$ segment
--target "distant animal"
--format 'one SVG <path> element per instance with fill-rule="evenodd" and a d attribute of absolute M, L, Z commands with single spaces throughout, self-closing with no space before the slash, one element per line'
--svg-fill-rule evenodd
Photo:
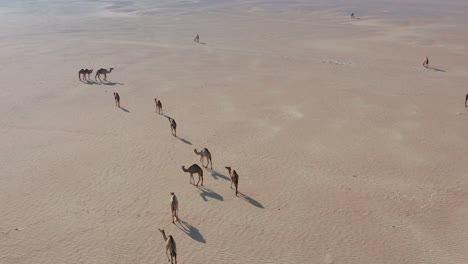
<path fill-rule="evenodd" d="M 197 184 L 195 184 L 197 187 L 201 179 L 201 186 L 203 186 L 203 171 L 201 167 L 196 164 L 192 164 L 187 170 L 184 165 L 183 167 L 182 165 L 182 169 L 185 173 L 186 172 L 190 173 L 190 182 L 192 185 L 192 180 L 194 184 L 194 179 L 193 174 L 198 174 L 199 178 Z"/>
<path fill-rule="evenodd" d="M 423 66 L 426 67 L 429 65 L 429 60 L 427 56 L 423 62 Z"/>
<path fill-rule="evenodd" d="M 468 94 L 466 94 L 465 101 L 465 107 L 468 107 L 467 104 L 468 98 Z"/>
<path fill-rule="evenodd" d="M 107 81 L 107 74 L 110 74 L 114 68 L 110 68 L 110 70 L 109 71 L 103 68 L 102 68 L 98 70 L 97 71 L 95 77 L 96 82 L 98 77 L 101 82 L 102 82 L 101 78 L 99 77 L 102 75 L 104 75 L 104 81 Z"/>
<path fill-rule="evenodd" d="M 199 35 L 197 34 L 194 40 L 194 42 L 199 43 Z"/>
<path fill-rule="evenodd" d="M 351 13 L 351 18 L 353 18 L 354 20 L 355 16 L 354 13 Z"/>
<path fill-rule="evenodd" d="M 177 264 L 177 253 L 176 244 L 174 239 L 170 234 L 167 238 L 164 230 L 158 228 L 159 230 L 162 234 L 165 242 L 166 254 L 168 258 L 168 262 L 171 262 L 171 264 Z M 174 263 L 173 261 L 174 259 Z"/>
<path fill-rule="evenodd" d="M 114 97 L 116 106 L 120 108 L 120 97 L 118 93 L 114 92 Z"/>
<path fill-rule="evenodd" d="M 156 100 L 155 98 L 156 102 L 156 109 L 157 113 L 162 114 L 163 114 L 162 103 L 160 100 Z"/>
<path fill-rule="evenodd" d="M 80 81 L 83 80 L 89 81 L 90 77 L 90 75 L 93 71 L 93 69 L 81 69 L 79 72 L 79 79 Z M 86 78 L 86 75 L 88 75 L 88 78 Z M 83 78 L 81 77 L 83 74 Z"/>
<path fill-rule="evenodd" d="M 231 170 L 231 167 L 224 167 L 228 170 L 231 180 L 231 184 L 230 188 L 232 188 L 232 186 L 233 182 L 235 186 L 236 196 L 238 195 L 238 186 L 239 176 L 235 170 Z"/>
<path fill-rule="evenodd" d="M 170 192 L 171 196 L 170 202 L 172 215 L 172 223 L 174 223 L 174 221 L 178 221 L 179 220 L 178 215 L 178 200 L 174 192 Z"/>
<path fill-rule="evenodd" d="M 157 104 L 158 102 L 157 98 L 154 98 L 154 100 L 156 108 L 156 112 L 158 112 L 158 108 Z"/>
<path fill-rule="evenodd" d="M 205 169 L 210 163 L 211 165 L 211 170 L 212 168 L 212 160 L 210 151 L 206 148 L 203 148 L 199 153 L 196 148 L 195 150 L 194 148 L 194 152 L 195 154 L 200 156 L 200 161 L 203 167 L 204 165 Z M 207 164 L 205 167 L 203 160 L 205 159 L 207 160 Z"/>
<path fill-rule="evenodd" d="M 171 134 L 172 132 L 173 136 L 176 136 L 176 132 L 177 126 L 176 122 L 173 118 L 169 117 L 168 118 L 170 124 L 171 130 Z"/>

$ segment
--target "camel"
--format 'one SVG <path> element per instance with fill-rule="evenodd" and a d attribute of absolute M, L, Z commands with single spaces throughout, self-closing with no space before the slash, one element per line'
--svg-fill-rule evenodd
<path fill-rule="evenodd" d="M 120 108 L 120 97 L 118 93 L 114 92 L 114 97 L 116 105 L 116 106 Z"/>
<path fill-rule="evenodd" d="M 192 164 L 187 170 L 184 165 L 183 167 L 182 165 L 182 169 L 185 173 L 186 172 L 190 173 L 190 181 L 191 185 L 193 180 L 193 184 L 194 182 L 193 174 L 198 174 L 199 178 L 197 184 L 195 184 L 197 187 L 201 179 L 201 186 L 203 186 L 203 171 L 201 167 L 196 164 Z"/>
<path fill-rule="evenodd" d="M 168 258 L 168 262 L 172 262 L 170 263 L 173 264 L 173 258 L 175 263 L 176 264 L 177 264 L 177 253 L 176 244 L 174 239 L 170 234 L 167 238 L 164 230 L 158 228 L 158 229 L 162 234 L 165 242 L 166 248 L 166 254 Z M 169 257 L 170 254 L 170 259 Z"/>
<path fill-rule="evenodd" d="M 423 66 L 426 67 L 429 65 L 429 60 L 427 56 L 423 62 Z"/>
<path fill-rule="evenodd" d="M 197 34 L 194 40 L 194 42 L 199 43 L 199 35 Z"/>
<path fill-rule="evenodd" d="M 173 225 L 174 223 L 174 218 L 176 222 L 177 221 L 179 220 L 178 215 L 178 200 L 174 192 L 171 192 L 171 198 L 170 200 L 171 204 L 172 220 Z"/>
<path fill-rule="evenodd" d="M 354 19 L 355 17 L 354 13 L 351 13 L 351 18 Z"/>
<path fill-rule="evenodd" d="M 98 77 L 101 82 L 102 82 L 102 81 L 100 77 L 100 75 L 104 75 L 104 81 L 107 81 L 107 74 L 110 74 L 114 68 L 110 68 L 110 70 L 109 71 L 103 68 L 99 69 L 96 73 L 95 78 L 96 82 Z"/>
<path fill-rule="evenodd" d="M 93 69 L 81 69 L 79 72 L 79 80 L 82 81 L 82 80 L 88 81 L 90 80 L 90 75 L 93 71 Z M 88 74 L 88 78 L 86 78 L 86 74 Z M 83 79 L 81 77 L 81 75 L 83 75 Z"/>
<path fill-rule="evenodd" d="M 173 136 L 176 136 L 176 131 L 177 125 L 175 120 L 170 117 L 168 117 L 168 119 L 170 124 L 171 130 L 171 134 L 172 132 Z"/>
<path fill-rule="evenodd" d="M 156 109 L 157 113 L 161 114 L 161 115 L 163 114 L 162 103 L 160 100 L 156 100 L 156 97 L 155 99 L 156 105 Z"/>
<path fill-rule="evenodd" d="M 465 107 L 468 107 L 467 104 L 468 98 L 468 94 L 466 94 L 465 101 Z"/>
<path fill-rule="evenodd" d="M 195 154 L 200 156 L 200 161 L 203 167 L 204 166 L 206 169 L 210 163 L 211 165 L 211 170 L 212 168 L 212 162 L 211 155 L 210 151 L 206 148 L 204 148 L 199 152 L 198 153 L 197 149 L 194 149 Z M 207 160 L 207 164 L 205 167 L 203 161 L 205 159 Z"/>
<path fill-rule="evenodd" d="M 234 183 L 236 192 L 236 197 L 238 194 L 238 184 L 239 176 L 235 170 L 231 170 L 231 167 L 224 167 L 228 170 L 231 180 L 231 184 L 230 188 L 232 188 L 232 184 Z"/>

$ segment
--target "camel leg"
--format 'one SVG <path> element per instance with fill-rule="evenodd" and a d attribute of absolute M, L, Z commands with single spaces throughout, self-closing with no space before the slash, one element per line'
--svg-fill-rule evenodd
<path fill-rule="evenodd" d="M 104 73 L 104 81 L 107 81 L 107 75 L 108 74 Z"/>
<path fill-rule="evenodd" d="M 465 101 L 465 107 L 468 107 L 467 105 L 468 97 Z"/>
<path fill-rule="evenodd" d="M 201 186 L 203 186 L 203 176 L 199 176 L 199 181 L 201 178 Z"/>
<path fill-rule="evenodd" d="M 236 192 L 235 193 L 237 197 L 238 195 L 238 184 L 235 184 L 235 188 Z"/>
<path fill-rule="evenodd" d="M 171 260 L 168 253 L 169 249 L 166 249 L 166 254 L 168 258 L 168 262 L 172 261 Z"/>
<path fill-rule="evenodd" d="M 231 183 L 230 187 L 232 190 L 232 186 L 233 182 L 231 179 Z"/>
<path fill-rule="evenodd" d="M 211 157 L 209 160 L 211 168 L 212 169 L 213 169 L 212 166 L 212 162 Z"/>

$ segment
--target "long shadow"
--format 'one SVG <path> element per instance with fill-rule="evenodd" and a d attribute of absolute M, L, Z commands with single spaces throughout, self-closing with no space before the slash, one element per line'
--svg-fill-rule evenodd
<path fill-rule="evenodd" d="M 217 193 L 206 187 L 202 186 L 195 186 L 203 193 L 200 193 L 200 195 L 204 201 L 208 201 L 207 197 L 215 199 L 220 201 L 224 201 L 223 197 Z"/>
<path fill-rule="evenodd" d="M 193 144 L 189 141 L 183 138 L 181 138 L 177 136 L 174 136 L 182 142 L 189 145 L 191 145 Z"/>
<path fill-rule="evenodd" d="M 90 80 L 79 80 L 83 83 L 89 85 L 100 85 L 100 83 Z"/>
<path fill-rule="evenodd" d="M 119 85 L 124 85 L 124 83 L 112 82 L 106 81 L 108 82 L 101 82 L 101 84 L 110 86 Z"/>
<path fill-rule="evenodd" d="M 127 113 L 131 112 L 125 108 L 121 107 L 119 107 L 121 110 Z"/>
<path fill-rule="evenodd" d="M 238 192 L 238 197 L 239 197 L 244 200 L 255 206 L 259 208 L 264 209 L 264 207 L 261 203 L 250 197 L 240 192 Z"/>
<path fill-rule="evenodd" d="M 230 178 L 221 173 L 220 173 L 215 170 L 206 168 L 207 171 L 211 172 L 211 176 L 215 179 L 221 178 L 226 180 L 229 181 L 230 181 Z"/>
<path fill-rule="evenodd" d="M 178 219 L 180 220 L 177 222 L 176 222 L 176 226 L 186 234 L 196 241 L 203 243 L 206 243 L 206 241 L 198 229 L 192 226 L 186 222 L 182 220 Z M 180 225 L 177 224 L 178 222 Z"/>
<path fill-rule="evenodd" d="M 440 72 L 445 72 L 447 71 L 437 68 L 428 66 L 424 66 L 425 68 L 433 71 Z"/>

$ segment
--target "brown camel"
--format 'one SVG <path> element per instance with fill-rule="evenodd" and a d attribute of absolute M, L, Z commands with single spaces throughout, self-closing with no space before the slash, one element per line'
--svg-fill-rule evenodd
<path fill-rule="evenodd" d="M 201 186 L 203 186 L 203 171 L 201 167 L 196 164 L 192 164 L 187 170 L 184 165 L 183 167 L 182 165 L 182 169 L 185 173 L 186 172 L 190 173 L 190 181 L 191 185 L 193 180 L 193 184 L 194 182 L 193 174 L 198 174 L 199 178 L 197 183 L 195 184 L 197 187 L 201 179 Z"/>
<path fill-rule="evenodd" d="M 468 98 L 468 94 L 466 94 L 465 101 L 465 107 L 468 107 L 467 104 Z"/>
<path fill-rule="evenodd" d="M 116 105 L 116 106 L 120 108 L 120 97 L 118 93 L 114 92 L 114 97 Z"/>
<path fill-rule="evenodd" d="M 81 69 L 79 72 L 79 80 L 82 81 L 82 80 L 89 81 L 90 79 L 90 75 L 93 71 L 93 69 Z M 86 78 L 86 75 L 88 75 L 88 78 Z M 83 78 L 81 77 L 83 74 Z"/>
<path fill-rule="evenodd" d="M 199 152 L 198 153 L 197 149 L 194 149 L 195 154 L 200 156 L 200 161 L 203 167 L 204 166 L 206 169 L 210 163 L 211 165 L 211 170 L 212 168 L 212 160 L 210 151 L 206 148 L 204 148 Z M 203 161 L 205 159 L 207 160 L 207 164 L 205 167 Z"/>
<path fill-rule="evenodd" d="M 234 183 L 236 192 L 236 197 L 238 194 L 238 186 L 239 176 L 235 170 L 231 170 L 231 167 L 224 167 L 228 170 L 231 180 L 231 184 L 230 188 L 232 188 L 232 184 Z"/>
<path fill-rule="evenodd" d="M 159 230 L 162 234 L 165 242 L 166 250 L 166 254 L 168 258 L 168 262 L 172 262 L 170 263 L 172 264 L 175 262 L 175 264 L 177 264 L 177 253 L 176 244 L 174 239 L 170 234 L 167 238 L 164 230 L 158 228 Z M 174 258 L 174 262 L 173 261 Z"/>
<path fill-rule="evenodd" d="M 110 68 L 110 70 L 109 71 L 103 68 L 99 69 L 96 73 L 95 78 L 96 82 L 98 77 L 101 82 L 102 82 L 102 81 L 100 77 L 100 75 L 104 75 L 104 81 L 107 81 L 107 74 L 110 74 L 114 68 Z"/>
<path fill-rule="evenodd" d="M 176 136 L 176 132 L 177 126 L 176 121 L 170 117 L 168 117 L 168 119 L 170 124 L 171 130 L 171 134 L 172 132 L 173 136 Z"/>
<path fill-rule="evenodd" d="M 174 221 L 178 221 L 179 220 L 178 215 L 178 200 L 174 192 L 171 192 L 171 200 L 170 198 L 171 205 L 172 219 L 172 223 L 174 223 Z"/>
<path fill-rule="evenodd" d="M 157 100 L 156 103 L 156 109 L 157 113 L 161 114 L 161 115 L 163 114 L 162 103 L 160 100 Z"/>

